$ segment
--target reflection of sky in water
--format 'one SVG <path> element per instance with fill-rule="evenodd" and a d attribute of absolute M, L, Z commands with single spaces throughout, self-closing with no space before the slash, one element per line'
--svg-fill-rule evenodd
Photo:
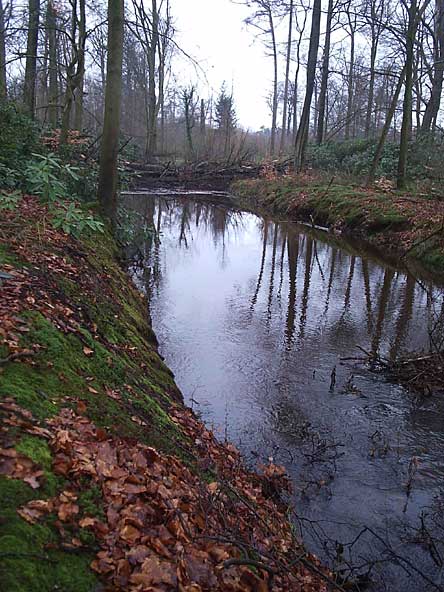
<path fill-rule="evenodd" d="M 442 455 L 444 409 L 439 400 L 426 401 L 418 410 L 409 394 L 366 371 L 340 362 L 340 357 L 361 356 L 356 346 L 392 358 L 406 351 L 428 347 L 428 326 L 431 310 L 425 292 L 411 276 L 324 242 L 298 227 L 187 200 L 157 200 L 155 210 L 152 201 L 139 196 L 133 203 L 160 230 L 160 244 L 152 239 L 149 249 L 151 312 L 160 347 L 186 398 L 223 437 L 226 431 L 250 458 L 272 456 L 286 465 L 297 483 L 328 477 L 332 470 L 331 463 L 318 463 L 314 469 L 305 462 L 311 453 L 309 449 L 323 440 L 341 443 L 341 454 L 336 461 L 337 472 L 328 489 L 297 499 L 305 514 L 342 522 L 366 523 L 381 529 L 388 520 L 402 521 L 414 519 L 439 485 L 444 474 Z M 406 512 L 402 512 L 405 500 L 404 482 L 411 456 L 419 458 L 417 479 Z M 389 452 L 384 459 L 377 457 L 381 441 L 388 442 Z M 335 366 L 337 373 L 335 392 L 329 392 L 330 375 Z M 348 530 L 335 527 L 332 532 L 349 536 Z"/>

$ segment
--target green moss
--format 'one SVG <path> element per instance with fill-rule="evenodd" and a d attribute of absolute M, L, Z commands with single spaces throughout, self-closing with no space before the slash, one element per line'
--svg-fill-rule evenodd
<path fill-rule="evenodd" d="M 100 488 L 98 485 L 92 484 L 85 479 L 81 484 L 82 489 L 78 498 L 78 503 L 81 513 L 87 516 L 91 516 L 96 517 L 103 521 L 104 515 L 102 493 Z"/>
<path fill-rule="evenodd" d="M 422 262 L 429 267 L 435 270 L 442 272 L 444 271 L 444 252 L 442 248 L 434 248 L 424 253 L 420 257 Z"/>
<path fill-rule="evenodd" d="M 15 447 L 17 451 L 28 457 L 34 462 L 46 470 L 51 470 L 52 456 L 49 447 L 45 440 L 33 436 L 25 435 Z"/>
<path fill-rule="evenodd" d="M 0 265 L 5 264 L 14 265 L 18 267 L 19 266 L 19 262 L 15 255 L 12 254 L 4 244 L 0 244 Z"/>
<path fill-rule="evenodd" d="M 4 367 L 2 374 L 0 374 L 0 396 L 13 396 L 16 400 L 18 404 L 29 410 L 38 418 L 44 418 L 54 414 L 57 410 L 57 401 L 61 387 L 60 381 L 57 376 L 48 370 L 37 373 L 36 369 L 24 363 L 10 363 Z"/>
<path fill-rule="evenodd" d="M 0 496 L 2 503 L 0 507 L 0 589 L 9 592 L 49 592 L 55 590 L 62 590 L 68 592 L 91 592 L 97 587 L 97 579 L 89 567 L 93 554 L 80 552 L 75 554 L 55 550 L 59 541 L 57 532 L 46 525 L 39 524 L 31 525 L 26 522 L 17 514 L 16 509 L 35 497 L 35 492 L 23 482 L 0 477 Z"/>
<path fill-rule="evenodd" d="M 16 450 L 25 455 L 44 470 L 44 474 L 43 487 L 39 490 L 41 497 L 52 497 L 56 495 L 57 491 L 61 489 L 63 482 L 62 478 L 55 476 L 51 469 L 52 461 L 52 455 L 49 447 L 46 441 L 41 438 L 25 435 L 21 439 L 15 446 Z"/>

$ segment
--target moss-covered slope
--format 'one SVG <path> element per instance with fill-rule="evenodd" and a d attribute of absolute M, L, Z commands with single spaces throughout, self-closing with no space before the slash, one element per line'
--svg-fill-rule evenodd
<path fill-rule="evenodd" d="M 0 238 L 0 271 L 10 274 L 12 278 L 0 284 L 0 399 L 13 398 L 18 405 L 43 422 L 67 406 L 80 411 L 86 410 L 96 425 L 122 437 L 133 438 L 167 452 L 174 452 L 190 462 L 191 457 L 185 436 L 167 414 L 172 404 L 182 400 L 171 373 L 157 353 L 156 341 L 148 321 L 147 303 L 131 284 L 120 266 L 115 244 L 107 234 L 91 236 L 81 243 L 50 229 L 47 224 L 45 210 L 30 198 L 19 214 L 5 213 Z M 7 429 L 6 416 L 1 413 L 3 429 L 0 438 L 0 447 L 7 450 L 11 446 L 44 469 L 43 485 L 34 491 L 26 482 L 0 475 L 0 589 L 9 592 L 27 590 L 38 591 L 59 590 L 80 592 L 94 590 L 96 577 L 88 567 L 94 555 L 94 549 L 61 550 L 59 533 L 52 523 L 31 525 L 18 516 L 16 509 L 33 499 L 52 496 L 63 487 L 63 480 L 52 472 L 50 450 L 46 441 L 23 432 L 19 425 Z M 80 504 L 97 506 L 93 491 L 88 490 Z"/>

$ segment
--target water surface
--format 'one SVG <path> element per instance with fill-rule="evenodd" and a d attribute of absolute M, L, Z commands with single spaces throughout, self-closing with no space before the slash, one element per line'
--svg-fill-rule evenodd
<path fill-rule="evenodd" d="M 416 397 L 352 360 L 340 360 L 364 356 L 358 348 L 392 359 L 407 351 L 429 349 L 429 332 L 442 301 L 439 288 L 358 251 L 348 245 L 292 223 L 237 211 L 222 203 L 215 204 L 198 196 L 178 197 L 135 195 L 126 197 L 129 204 L 156 232 L 133 249 L 140 263 L 132 269 L 139 286 L 150 293 L 152 322 L 163 353 L 187 401 L 220 436 L 234 441 L 252 464 L 270 459 L 287 467 L 295 486 L 295 520 L 308 547 L 349 575 L 364 572 L 372 565 L 373 590 L 428 590 L 441 589 L 441 543 L 428 539 L 440 536 L 441 492 L 444 476 L 444 405 L 440 397 Z M 420 514 L 428 511 L 421 530 Z"/>

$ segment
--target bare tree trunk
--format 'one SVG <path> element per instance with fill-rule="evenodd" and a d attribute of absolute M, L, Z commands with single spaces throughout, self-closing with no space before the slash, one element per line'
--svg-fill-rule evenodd
<path fill-rule="evenodd" d="M 86 26 L 85 0 L 79 0 L 79 19 L 77 16 L 77 0 L 74 0 L 72 6 L 72 29 L 71 33 L 72 51 L 71 60 L 67 69 L 67 79 L 64 104 L 62 115 L 62 119 L 60 141 L 61 145 L 67 143 L 71 119 L 71 114 L 76 92 L 83 92 L 82 88 L 82 82 L 84 74 L 85 60 Z M 77 21 L 79 27 L 77 43 L 76 39 Z"/>
<path fill-rule="evenodd" d="M 189 160 L 192 160 L 194 155 L 194 150 L 192 132 L 193 126 L 194 124 L 193 119 L 194 97 L 195 89 L 193 86 L 188 89 L 184 89 L 182 97 L 184 110 L 185 122 L 186 135 L 187 151 L 187 156 Z"/>
<path fill-rule="evenodd" d="M 157 119 L 158 109 L 156 91 L 156 61 L 159 39 L 159 14 L 157 6 L 157 0 L 152 0 L 152 35 L 151 44 L 147 54 L 148 62 L 148 119 L 147 142 L 146 156 L 147 160 L 151 159 L 155 154 L 157 147 Z"/>
<path fill-rule="evenodd" d="M 404 189 L 406 185 L 408 147 L 410 138 L 412 114 L 412 101 L 414 52 L 416 33 L 418 21 L 417 20 L 417 0 L 411 0 L 409 11 L 408 25 L 406 37 L 405 85 L 403 107 L 403 113 L 399 151 L 397 178 L 397 189 Z"/>
<path fill-rule="evenodd" d="M 200 116 L 199 135 L 200 147 L 201 156 L 202 158 L 205 152 L 206 132 L 206 114 L 205 103 L 204 99 L 201 99 L 200 106 Z"/>
<path fill-rule="evenodd" d="M 296 55 L 296 67 L 294 83 L 293 102 L 293 131 L 292 129 L 293 140 L 295 143 L 297 134 L 298 124 L 297 117 L 298 95 L 298 91 L 299 77 L 301 62 L 301 48 L 303 35 L 305 31 L 306 22 L 307 22 L 308 11 L 306 8 L 304 11 L 304 18 L 302 26 L 299 30 L 299 37 L 297 42 Z"/>
<path fill-rule="evenodd" d="M 123 42 L 124 34 L 124 0 L 108 0 L 108 40 L 107 71 L 105 97 L 104 122 L 101 146 L 98 191 L 98 197 L 103 214 L 111 221 L 111 225 L 115 229 L 117 213 L 117 184 L 118 178 L 117 163 L 120 127 L 120 118 L 122 83 Z"/>
<path fill-rule="evenodd" d="M 436 125 L 436 121 L 441 102 L 444 73 L 444 0 L 435 0 L 436 11 L 435 20 L 434 55 L 434 69 L 432 86 L 430 98 L 427 104 L 422 123 L 421 133 L 426 134 L 430 132 L 432 127 Z"/>
<path fill-rule="evenodd" d="M 273 61 L 274 69 L 273 89 L 272 110 L 272 121 L 270 147 L 270 154 L 273 156 L 275 152 L 277 125 L 278 95 L 278 60 L 277 45 L 276 41 L 273 17 L 270 5 L 267 5 L 267 11 L 272 42 Z"/>
<path fill-rule="evenodd" d="M 374 98 L 375 76 L 375 68 L 377 55 L 378 45 L 378 39 L 375 35 L 373 28 L 372 29 L 372 34 L 370 56 L 370 73 L 369 88 L 367 104 L 365 126 L 365 137 L 369 138 L 370 134 L 373 109 Z"/>
<path fill-rule="evenodd" d="M 39 27 L 40 5 L 40 0 L 29 0 L 28 8 L 29 12 L 27 43 L 24 86 L 23 99 L 25 107 L 31 117 L 34 117 L 35 107 L 36 82 L 37 62 L 37 54 Z"/>
<path fill-rule="evenodd" d="M 347 14 L 350 30 L 350 61 L 347 79 L 348 80 L 347 87 L 347 108 L 345 130 L 345 138 L 347 141 L 350 137 L 350 129 L 353 118 L 353 114 L 354 82 L 355 52 L 355 42 L 356 14 L 354 17 L 354 22 L 352 22 L 352 17 L 348 8 Z"/>
<path fill-rule="evenodd" d="M 0 100 L 6 98 L 7 94 L 6 69 L 6 59 L 5 36 L 5 17 L 3 5 L 1 0 L 0 1 Z"/>
<path fill-rule="evenodd" d="M 79 84 L 75 94 L 75 112 L 74 129 L 82 132 L 83 126 L 84 102 L 84 64 L 79 74 Z"/>
<path fill-rule="evenodd" d="M 48 0 L 47 7 L 46 23 L 48 43 L 48 74 L 49 82 L 48 105 L 49 103 L 48 116 L 49 122 L 51 126 L 56 127 L 58 116 L 58 109 L 57 105 L 58 97 L 58 88 L 57 53 L 56 19 L 56 17 L 53 2 L 52 0 Z"/>
<path fill-rule="evenodd" d="M 317 144 L 321 145 L 324 139 L 325 121 L 328 84 L 328 80 L 330 56 L 331 36 L 333 12 L 333 0 L 329 0 L 328 4 L 326 28 L 324 49 L 322 65 L 322 73 L 319 97 L 317 135 Z"/>
<path fill-rule="evenodd" d="M 294 0 L 290 0 L 289 12 L 289 19 L 288 38 L 287 45 L 286 66 L 284 90 L 283 103 L 283 107 L 282 126 L 280 142 L 280 154 L 282 154 L 284 150 L 286 137 L 287 123 L 288 100 L 289 78 L 291 56 L 292 36 L 293 20 L 294 4 Z"/>
<path fill-rule="evenodd" d="M 311 104 L 314 87 L 316 70 L 317 54 L 319 45 L 320 33 L 321 5 L 321 0 L 314 0 L 313 5 L 309 52 L 308 56 L 306 92 L 303 109 L 295 142 L 294 161 L 295 170 L 300 171 L 304 165 L 306 149 L 308 138 Z"/>
<path fill-rule="evenodd" d="M 396 109 L 402 87 L 404 83 L 406 69 L 405 66 L 402 70 L 387 114 L 385 123 L 375 152 L 370 171 L 367 178 L 367 185 L 371 185 L 373 183 L 378 165 L 381 158 L 382 153 Z"/>

